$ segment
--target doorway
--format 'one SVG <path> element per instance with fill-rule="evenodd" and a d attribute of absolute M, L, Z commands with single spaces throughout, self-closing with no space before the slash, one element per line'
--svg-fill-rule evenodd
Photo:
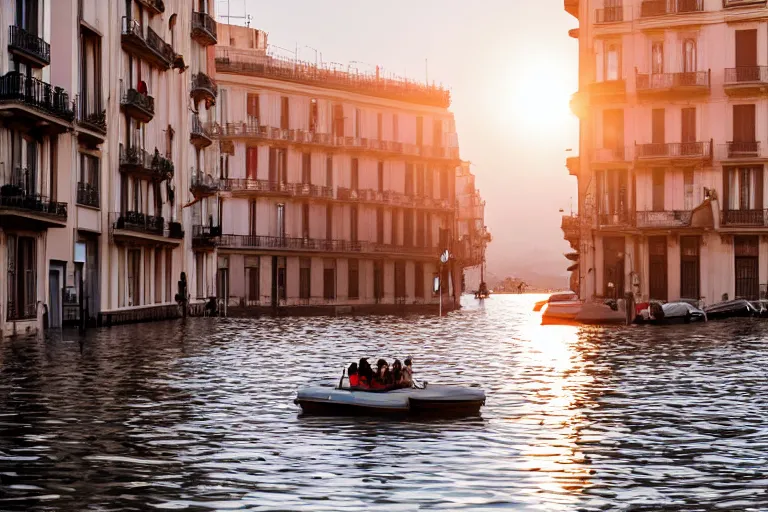
<path fill-rule="evenodd" d="M 61 311 L 62 293 L 61 286 L 60 271 L 58 268 L 54 269 L 53 268 L 49 270 L 49 309 L 48 313 L 49 321 L 49 328 L 54 329 L 58 329 L 62 327 L 61 316 Z"/>
<path fill-rule="evenodd" d="M 648 238 L 649 252 L 649 298 L 653 300 L 667 301 L 667 241 L 666 236 L 654 236 Z"/>

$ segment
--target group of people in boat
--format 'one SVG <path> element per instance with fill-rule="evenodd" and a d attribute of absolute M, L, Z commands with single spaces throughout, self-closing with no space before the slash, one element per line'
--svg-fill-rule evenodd
<path fill-rule="evenodd" d="M 353 389 L 385 391 L 402 388 L 409 388 L 413 386 L 413 377 L 412 360 L 409 356 L 402 364 L 397 358 L 393 362 L 391 368 L 386 360 L 380 358 L 377 362 L 375 371 L 368 362 L 367 358 L 361 358 L 358 363 L 352 363 L 347 370 L 350 386 Z"/>

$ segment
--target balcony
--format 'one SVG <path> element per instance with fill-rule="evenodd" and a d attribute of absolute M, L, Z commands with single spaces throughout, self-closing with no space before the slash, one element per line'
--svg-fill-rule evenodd
<path fill-rule="evenodd" d="M 209 146 L 213 143 L 212 136 L 208 130 L 207 125 L 204 125 L 200 120 L 198 114 L 193 114 L 190 130 L 190 143 L 199 149 L 203 149 Z"/>
<path fill-rule="evenodd" d="M 128 115 L 139 122 L 146 123 L 152 120 L 155 109 L 153 97 L 145 94 L 140 93 L 135 89 L 129 88 L 122 97 L 121 102 L 121 110 Z"/>
<path fill-rule="evenodd" d="M 55 133 L 59 133 L 71 128 L 71 124 L 75 116 L 74 108 L 67 93 L 63 89 L 34 78 L 29 78 L 17 72 L 10 72 L 0 78 L 0 110 L 7 110 L 19 120 L 24 119 L 44 129 Z"/>
<path fill-rule="evenodd" d="M 764 66 L 755 66 L 751 67 L 747 67 L 729 68 L 725 69 L 724 90 L 730 96 L 746 96 L 768 92 L 768 67 Z"/>
<path fill-rule="evenodd" d="M 765 6 L 766 4 L 766 0 L 723 0 L 723 7 L 726 8 L 752 7 Z"/>
<path fill-rule="evenodd" d="M 293 184 L 294 194 L 295 197 L 315 198 L 322 199 L 333 199 L 334 195 L 332 187 L 309 184 L 300 184 Z"/>
<path fill-rule="evenodd" d="M 719 154 L 720 160 L 727 161 L 735 161 L 752 160 L 765 158 L 761 150 L 761 145 L 759 141 L 739 142 L 731 141 L 723 145 L 719 146 Z"/>
<path fill-rule="evenodd" d="M 100 208 L 100 193 L 98 185 L 85 182 L 78 182 L 77 191 L 77 204 L 80 205 L 96 208 Z"/>
<path fill-rule="evenodd" d="M 711 71 L 700 71 L 696 72 L 682 72 L 647 74 L 636 74 L 636 87 L 638 95 L 647 97 L 652 96 L 679 95 L 689 96 L 695 94 L 700 94 L 705 95 L 710 93 L 711 87 Z"/>
<path fill-rule="evenodd" d="M 220 190 L 220 183 L 219 179 L 215 178 L 210 174 L 206 174 L 202 171 L 193 167 L 191 167 L 191 173 L 190 190 L 196 198 L 204 197 L 208 197 L 213 195 Z"/>
<path fill-rule="evenodd" d="M 165 70 L 170 69 L 176 55 L 172 47 L 168 44 L 155 32 L 150 27 L 146 27 L 146 38 L 143 33 L 142 27 L 137 20 L 124 16 L 122 19 L 122 24 L 121 45 L 124 51 L 144 60 L 154 67 Z"/>
<path fill-rule="evenodd" d="M 204 46 L 208 46 L 217 44 L 217 26 L 215 21 L 209 14 L 201 12 L 192 12 L 192 20 L 191 37 L 201 45 Z"/>
<path fill-rule="evenodd" d="M 762 227 L 766 225 L 766 210 L 730 210 L 726 209 L 721 212 L 721 225 L 729 227 Z"/>
<path fill-rule="evenodd" d="M 218 244 L 218 240 L 222 233 L 221 226 L 215 226 L 195 225 L 193 227 L 192 244 L 193 249 L 200 250 L 213 250 Z"/>
<path fill-rule="evenodd" d="M 150 15 L 154 15 L 161 14 L 165 12 L 165 6 L 163 0 L 137 0 L 137 2 L 143 5 L 148 11 Z"/>
<path fill-rule="evenodd" d="M 157 181 L 164 181 L 172 178 L 174 174 L 174 167 L 172 162 L 168 159 L 160 155 L 159 151 L 155 149 L 154 153 L 149 153 L 143 149 L 132 147 L 126 147 L 121 144 L 119 146 L 119 166 L 120 172 L 142 178 Z"/>
<path fill-rule="evenodd" d="M 36 35 L 30 33 L 18 26 L 12 25 L 9 28 L 9 39 L 8 48 L 9 52 L 24 60 L 33 66 L 39 68 L 44 67 L 50 64 L 50 44 L 45 41 Z"/>
<path fill-rule="evenodd" d="M 703 0 L 645 0 L 641 2 L 640 11 L 640 18 L 646 18 L 677 14 L 683 14 L 699 12 L 703 12 Z"/>
<path fill-rule="evenodd" d="M 649 161 L 653 163 L 666 162 L 680 162 L 684 164 L 701 161 L 711 161 L 712 157 L 712 141 L 707 142 L 664 143 L 640 144 L 635 146 L 635 153 L 636 161 Z"/>
<path fill-rule="evenodd" d="M 431 247 L 411 247 L 362 241 L 335 240 L 306 238 L 296 238 L 272 236 L 226 234 L 221 236 L 217 244 L 218 248 L 238 249 L 276 250 L 282 252 L 303 252 L 336 253 L 412 255 L 430 257 L 436 254 L 436 249 Z"/>
<path fill-rule="evenodd" d="M 581 235 L 581 230 L 579 221 L 579 217 L 571 215 L 572 216 L 563 216 L 561 223 L 561 228 L 564 234 L 564 239 L 569 240 L 576 240 L 580 239 Z"/>
<path fill-rule="evenodd" d="M 615 148 L 601 148 L 593 150 L 591 156 L 591 164 L 606 164 L 627 163 L 633 161 L 632 154 L 634 148 L 622 146 Z"/>
<path fill-rule="evenodd" d="M 3 173 L 0 189 L 0 227 L 17 229 L 42 230 L 53 227 L 65 227 L 67 220 L 67 204 L 49 200 L 48 198 L 36 192 L 34 174 L 23 168 L 16 168 L 7 174 Z"/>
<path fill-rule="evenodd" d="M 230 178 L 221 180 L 221 190 L 229 191 L 233 193 L 248 194 L 252 193 L 262 195 L 287 196 L 291 196 L 293 192 L 293 188 L 287 183 L 274 181 L 245 178 Z"/>
<path fill-rule="evenodd" d="M 636 224 L 637 228 L 650 229 L 682 228 L 690 226 L 692 217 L 692 211 L 638 211 L 636 214 Z"/>
<path fill-rule="evenodd" d="M 106 121 L 106 110 L 97 107 L 89 106 L 86 100 L 82 99 L 81 101 L 76 101 L 76 110 L 77 114 L 76 119 L 77 124 L 80 128 L 88 131 L 88 134 L 80 133 L 81 137 L 86 134 L 86 139 L 97 144 L 103 142 L 105 138 L 107 130 Z"/>
<path fill-rule="evenodd" d="M 195 103 L 201 101 L 205 101 L 207 107 L 215 105 L 215 102 L 218 91 L 217 83 L 205 73 L 200 72 L 192 76 L 191 90 L 190 95 Z"/>
<path fill-rule="evenodd" d="M 618 211 L 613 213 L 600 213 L 598 216 L 598 222 L 601 229 L 627 229 L 633 227 L 633 220 L 628 211 Z"/>
<path fill-rule="evenodd" d="M 611 24 L 632 21 L 631 5 L 619 5 L 617 6 L 608 7 L 597 9 L 595 11 L 595 24 L 598 25 Z"/>
<path fill-rule="evenodd" d="M 579 17 L 578 13 L 579 7 L 579 0 L 564 0 L 564 10 L 573 16 L 577 19 Z"/>
<path fill-rule="evenodd" d="M 451 102 L 450 91 L 441 87 L 399 77 L 385 77 L 379 72 L 364 73 L 358 70 L 351 72 L 303 63 L 298 64 L 292 60 L 279 58 L 269 55 L 258 55 L 251 50 L 239 50 L 216 46 L 215 57 L 216 72 L 231 73 L 261 77 L 344 91 L 422 105 L 448 108 Z"/>
<path fill-rule="evenodd" d="M 146 240 L 150 242 L 163 242 L 177 244 L 185 236 L 180 222 L 166 222 L 162 216 L 155 216 L 133 211 L 128 211 L 123 213 L 110 213 L 109 218 L 111 233 L 114 238 L 121 240 Z"/>

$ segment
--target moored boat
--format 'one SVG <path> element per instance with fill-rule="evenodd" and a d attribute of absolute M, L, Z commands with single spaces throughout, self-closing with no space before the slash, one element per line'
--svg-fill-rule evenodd
<path fill-rule="evenodd" d="M 532 311 L 536 312 L 540 311 L 546 304 L 554 302 L 558 302 L 577 301 L 579 296 L 573 292 L 561 292 L 552 294 L 546 299 L 541 301 L 536 302 Z"/>
<path fill-rule="evenodd" d="M 550 324 L 576 321 L 577 315 L 581 312 L 583 305 L 582 301 L 578 300 L 566 300 L 547 303 L 542 312 L 542 324 Z"/>
<path fill-rule="evenodd" d="M 735 300 L 725 301 L 705 307 L 704 311 L 709 319 L 723 319 L 735 317 L 748 317 L 759 316 L 759 311 L 748 301 L 744 299 L 737 299 Z"/>
<path fill-rule="evenodd" d="M 662 325 L 707 321 L 707 314 L 702 310 L 694 306 L 688 302 L 679 301 L 662 304 L 657 302 L 653 302 L 636 318 L 635 322 Z"/>
<path fill-rule="evenodd" d="M 354 389 L 344 387 L 316 386 L 301 388 L 298 392 L 294 403 L 300 406 L 304 413 L 322 415 L 387 415 L 394 416 L 417 415 L 452 416 L 468 416 L 477 415 L 485 402 L 485 394 L 482 389 L 469 387 L 425 384 L 423 388 L 404 388 L 387 391 L 374 391 Z"/>

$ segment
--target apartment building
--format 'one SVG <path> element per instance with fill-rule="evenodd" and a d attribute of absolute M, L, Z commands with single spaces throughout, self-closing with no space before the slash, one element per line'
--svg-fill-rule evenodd
<path fill-rule="evenodd" d="M 215 253 L 218 295 L 226 297 L 231 307 L 328 306 L 353 306 L 359 309 L 389 305 L 411 306 L 435 304 L 439 298 L 432 285 L 441 270 L 438 255 L 444 250 L 452 251 L 456 232 L 456 174 L 460 161 L 454 118 L 449 111 L 449 94 L 445 89 L 381 76 L 378 68 L 367 75 L 350 69 L 333 69 L 276 57 L 267 53 L 267 36 L 263 31 L 219 24 L 220 43 L 216 46 L 215 63 L 219 93 L 215 122 L 209 126 L 220 144 L 219 176 L 207 176 L 199 196 L 218 194 L 218 203 L 196 203 L 193 218 L 203 223 L 193 226 L 197 296 L 206 297 L 208 283 L 200 283 Z M 458 283 L 461 267 L 455 257 L 443 267 L 444 293 L 448 294 L 449 283 Z"/>
<path fill-rule="evenodd" d="M 572 110 L 581 120 L 580 156 L 567 159 L 568 172 L 578 178 L 579 216 L 563 218 L 563 232 L 578 253 L 578 264 L 573 268 L 582 298 L 633 295 L 638 300 L 698 299 L 710 304 L 726 298 L 764 298 L 768 279 L 768 219 L 765 193 L 765 165 L 768 160 L 768 30 L 764 21 L 768 11 L 764 2 L 743 0 L 564 0 L 564 9 L 579 20 L 579 27 L 570 32 L 579 42 L 579 89 L 572 99 Z"/>

